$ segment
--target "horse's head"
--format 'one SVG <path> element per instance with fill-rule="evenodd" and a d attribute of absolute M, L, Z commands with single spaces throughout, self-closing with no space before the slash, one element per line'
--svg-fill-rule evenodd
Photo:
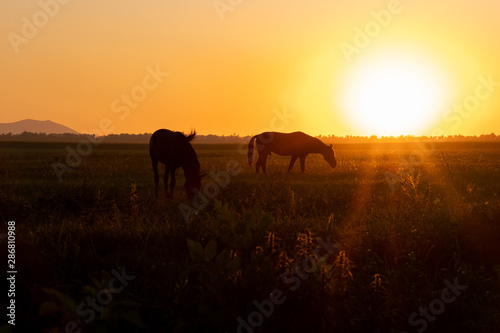
<path fill-rule="evenodd" d="M 335 155 L 331 144 L 326 150 L 324 154 L 323 155 L 325 159 L 330 165 L 333 168 L 335 168 L 337 164 L 336 162 Z"/>
<path fill-rule="evenodd" d="M 190 200 L 192 200 L 195 196 L 200 190 L 201 186 L 201 179 L 206 175 L 200 175 L 202 176 L 198 176 L 192 177 L 186 180 L 185 185 L 185 190 Z"/>

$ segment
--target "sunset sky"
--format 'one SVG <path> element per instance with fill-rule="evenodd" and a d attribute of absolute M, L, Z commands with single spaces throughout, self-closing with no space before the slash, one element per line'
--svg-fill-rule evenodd
<path fill-rule="evenodd" d="M 0 43 L 0 124 L 30 118 L 57 122 L 81 132 L 89 132 L 100 127 L 103 119 L 108 119 L 115 133 L 145 133 L 161 128 L 184 131 L 195 129 L 202 134 L 255 134 L 271 129 L 287 132 L 300 130 L 313 135 L 351 135 L 452 134 L 475 135 L 500 132 L 500 0 L 415 0 L 353 1 L 323 0 L 311 1 L 245 0 L 241 1 L 93 0 L 5 0 L 0 3 L 0 31 L 3 37 Z"/>

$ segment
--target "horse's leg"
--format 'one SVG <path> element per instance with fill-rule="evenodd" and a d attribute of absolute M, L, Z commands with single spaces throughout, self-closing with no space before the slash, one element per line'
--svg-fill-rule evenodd
<path fill-rule="evenodd" d="M 261 152 L 259 152 L 259 156 L 255 165 L 256 169 L 256 173 L 259 173 L 259 169 L 261 168 L 262 164 L 262 159 L 263 153 Z"/>
<path fill-rule="evenodd" d="M 152 158 L 152 163 L 154 175 L 155 187 L 155 197 L 158 198 L 158 185 L 159 181 L 158 166 L 158 160 Z"/>
<path fill-rule="evenodd" d="M 288 171 L 289 173 L 292 169 L 298 157 L 299 156 L 292 156 L 288 169 L 287 173 Z"/>
<path fill-rule="evenodd" d="M 265 152 L 266 153 L 261 156 L 263 156 L 262 163 L 261 168 L 262 166 L 263 173 L 266 173 L 266 166 L 268 155 L 271 153 Z"/>
<path fill-rule="evenodd" d="M 304 173 L 305 169 L 305 160 L 306 156 L 301 156 L 299 157 L 300 161 L 301 172 Z"/>
<path fill-rule="evenodd" d="M 170 173 L 171 173 L 170 188 L 170 192 L 172 197 L 173 197 L 173 193 L 176 182 L 175 177 L 175 173 L 176 169 L 175 168 L 171 168 Z"/>
<path fill-rule="evenodd" d="M 259 155 L 258 159 L 256 163 L 256 172 L 258 173 L 260 168 L 262 168 L 263 173 L 266 173 L 266 164 L 268 155 L 271 153 L 269 149 L 265 149 L 268 147 L 262 147 L 262 150 L 259 151 Z"/>
<path fill-rule="evenodd" d="M 165 196 L 168 197 L 169 197 L 168 188 L 168 176 L 170 169 L 167 165 L 165 165 L 164 178 L 164 179 Z"/>

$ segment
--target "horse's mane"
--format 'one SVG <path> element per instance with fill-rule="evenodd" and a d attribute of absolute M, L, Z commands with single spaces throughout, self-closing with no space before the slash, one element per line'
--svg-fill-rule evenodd
<path fill-rule="evenodd" d="M 183 167 L 187 167 L 186 168 L 185 170 L 190 170 L 187 172 L 191 172 L 194 174 L 198 175 L 200 168 L 200 164 L 197 157 L 196 153 L 194 149 L 190 143 L 195 137 L 196 135 L 196 131 L 194 130 L 188 135 L 184 135 L 186 139 L 185 145 L 186 153 L 185 158 L 188 159 L 184 161 L 188 163 L 189 164 Z"/>
<path fill-rule="evenodd" d="M 189 135 L 185 135 L 185 136 L 188 141 L 192 141 L 195 137 L 196 136 L 196 132 L 194 129 Z"/>

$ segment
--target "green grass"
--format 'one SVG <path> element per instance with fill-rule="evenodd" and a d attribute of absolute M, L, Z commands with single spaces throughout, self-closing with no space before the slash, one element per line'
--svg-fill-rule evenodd
<path fill-rule="evenodd" d="M 236 331 L 239 317 L 246 319 L 256 308 L 253 302 L 268 300 L 272 291 L 279 288 L 286 298 L 255 331 L 268 332 L 385 332 L 416 331 L 421 325 L 411 326 L 408 321 L 411 315 L 441 295 L 445 279 L 452 282 L 455 278 L 468 288 L 428 325 L 426 332 L 496 332 L 500 323 L 500 216 L 499 193 L 500 187 L 499 148 L 491 145 L 476 146 L 442 145 L 422 160 L 412 158 L 419 152 L 396 146 L 344 145 L 336 147 L 337 167 L 333 172 L 320 155 L 308 156 L 305 175 L 300 173 L 298 162 L 291 174 L 285 174 L 289 158 L 273 155 L 268 159 L 267 174 L 256 174 L 236 145 L 194 145 L 204 172 L 221 172 L 232 159 L 243 168 L 218 195 L 187 224 L 178 209 L 179 203 L 190 204 L 183 190 L 184 177 L 181 168 L 177 173 L 177 184 L 173 199 L 165 199 L 161 182 L 160 198 L 155 200 L 152 170 L 147 145 L 101 144 L 59 183 L 51 167 L 53 160 L 65 161 L 65 143 L 0 143 L 0 216 L 3 222 L 16 220 L 18 281 L 16 331 L 64 332 L 64 325 L 73 319 L 86 332 Z M 88 324 L 74 311 L 77 305 L 107 287 L 113 271 L 122 269 L 136 277 Z M 339 244 L 295 290 L 283 278 L 283 274 L 313 255 L 317 242 L 316 238 L 329 239 Z M 381 284 L 372 284 L 377 273 L 381 278 Z M 212 180 L 206 175 L 202 187 Z M 401 181 L 389 183 L 397 176 Z"/>

